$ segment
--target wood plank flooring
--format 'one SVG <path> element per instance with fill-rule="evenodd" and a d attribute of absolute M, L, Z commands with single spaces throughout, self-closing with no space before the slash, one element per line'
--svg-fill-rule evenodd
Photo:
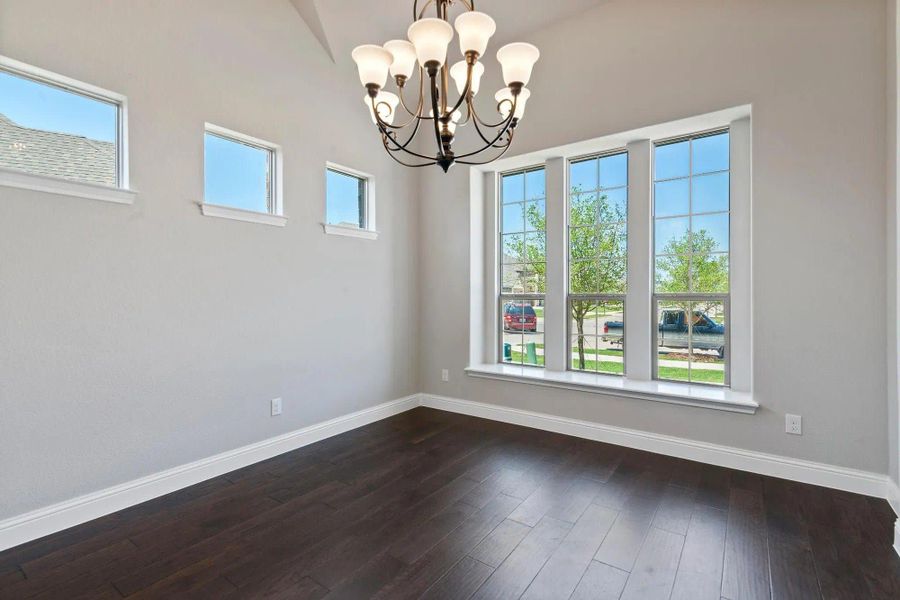
<path fill-rule="evenodd" d="M 891 548 L 894 515 L 885 501 L 479 419 L 420 408 L 10 550 L 0 553 L 0 599 L 150 598 L 385 599 L 611 599 L 736 600 L 767 598 L 900 598 L 900 561 Z"/>

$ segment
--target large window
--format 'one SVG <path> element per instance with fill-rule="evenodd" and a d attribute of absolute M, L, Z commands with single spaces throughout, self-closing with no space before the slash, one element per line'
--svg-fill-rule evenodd
<path fill-rule="evenodd" d="M 654 146 L 654 239 L 655 271 L 654 298 L 655 376 L 659 379 L 725 385 L 729 383 L 728 358 L 730 198 L 729 131 L 717 131 L 710 133 L 658 143 Z"/>
<path fill-rule="evenodd" d="M 568 362 L 571 369 L 620 375 L 624 374 L 624 317 L 627 263 L 628 156 L 625 151 L 575 160 L 569 163 L 568 257 L 569 265 L 568 296 L 570 355 Z"/>
<path fill-rule="evenodd" d="M 37 175 L 111 187 L 126 187 L 122 138 L 122 99 L 104 91 L 23 65 L 11 66 L 14 62 L 4 59 L 0 65 L 0 167 Z"/>
<path fill-rule="evenodd" d="M 502 330 L 500 354 L 501 362 L 535 366 L 544 366 L 544 302 L 546 290 L 546 193 L 545 171 L 542 167 L 503 174 L 500 183 L 500 278 L 499 319 Z"/>
<path fill-rule="evenodd" d="M 205 157 L 204 177 L 205 181 L 204 203 L 224 207 L 259 213 L 280 214 L 280 209 L 276 196 L 275 177 L 276 150 L 273 146 L 245 135 L 207 124 L 204 141 Z"/>

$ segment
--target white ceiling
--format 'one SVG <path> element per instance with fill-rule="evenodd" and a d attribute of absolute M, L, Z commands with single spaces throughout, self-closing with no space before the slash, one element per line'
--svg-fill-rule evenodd
<path fill-rule="evenodd" d="M 349 54 L 353 47 L 367 43 L 382 44 L 391 39 L 405 39 L 407 29 L 413 18 L 413 0 L 291 0 L 316 36 L 333 58 L 339 62 L 349 59 Z M 497 21 L 498 31 L 490 46 L 495 49 L 508 41 L 528 41 L 528 34 L 556 21 L 575 15 L 608 0 L 475 0 L 475 8 L 490 15 Z M 458 1 L 451 9 L 451 21 L 463 9 Z M 433 14 L 433 8 L 429 7 L 427 15 Z M 420 0 L 419 6 L 424 5 L 425 0 Z"/>

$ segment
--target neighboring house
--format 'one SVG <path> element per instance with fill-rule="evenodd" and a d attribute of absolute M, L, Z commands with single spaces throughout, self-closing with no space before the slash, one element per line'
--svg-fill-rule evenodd
<path fill-rule="evenodd" d="M 89 139 L 85 137 L 24 127 L 17 124 L 4 115 L 0 113 L 0 167 L 18 170 L 33 174 L 57 177 L 84 182 L 113 186 L 117 184 L 116 164 L 117 158 L 115 143 Z"/>

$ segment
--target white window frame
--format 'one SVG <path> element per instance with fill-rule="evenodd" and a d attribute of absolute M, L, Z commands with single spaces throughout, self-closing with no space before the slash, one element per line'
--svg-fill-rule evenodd
<path fill-rule="evenodd" d="M 655 287 L 655 277 L 656 243 L 655 234 L 656 224 L 655 205 L 656 201 L 655 192 L 656 184 L 659 180 L 652 176 L 652 207 L 653 233 L 651 245 L 653 249 L 652 258 L 654 263 L 653 278 L 651 327 L 653 332 L 651 359 L 651 371 L 655 380 L 664 381 L 674 381 L 658 377 L 659 362 L 658 343 L 659 328 L 654 326 L 658 319 L 660 303 L 669 302 L 719 302 L 723 304 L 726 325 L 723 343 L 725 349 L 724 364 L 724 387 L 731 387 L 731 360 L 730 351 L 731 323 L 730 312 L 731 290 L 731 275 L 730 271 L 731 251 L 730 239 L 732 216 L 730 196 L 728 211 L 719 211 L 715 214 L 727 212 L 729 219 L 729 249 L 727 253 L 729 261 L 729 285 L 728 292 L 718 293 L 692 292 L 668 293 L 657 293 Z M 693 172 L 693 141 L 701 138 L 727 133 L 730 141 L 731 132 L 729 126 L 660 140 L 654 140 L 651 147 L 654 158 L 658 147 L 690 140 L 689 153 L 689 168 L 687 176 L 679 179 L 687 179 L 689 183 L 689 211 L 687 215 L 693 223 L 694 214 L 693 209 L 693 181 L 696 176 Z M 693 319 L 688 317 L 688 357 L 693 354 L 692 340 L 693 336 Z M 719 173 L 728 173 L 731 179 L 731 167 L 729 158 L 729 168 Z M 691 385 L 717 385 L 692 381 Z M 652 167 L 655 174 L 655 162 L 651 160 Z M 704 172 L 701 177 L 710 174 Z"/>
<path fill-rule="evenodd" d="M 628 279 L 626 273 L 626 293 L 571 293 L 569 276 L 571 265 L 570 241 L 571 231 L 571 191 L 568 180 L 572 164 L 587 160 L 598 160 L 608 157 L 625 154 L 627 164 L 630 164 L 630 154 L 627 148 L 623 147 L 584 155 L 567 157 L 565 164 L 566 171 L 565 214 L 565 219 L 566 311 L 567 358 L 567 370 L 579 373 L 592 373 L 588 371 L 583 371 L 572 367 L 571 351 L 572 327 L 573 320 L 570 316 L 570 310 L 573 302 L 580 300 L 595 301 L 599 303 L 614 302 L 621 302 L 623 309 L 623 320 L 627 318 L 628 307 L 627 302 Z M 626 176 L 626 207 L 630 206 L 630 171 Z M 623 375 L 603 374 L 615 377 L 627 377 L 628 363 L 623 351 Z M 630 253 L 630 249 L 627 230 L 628 216 L 626 212 L 626 262 Z M 600 181 L 598 172 L 598 196 L 603 190 L 599 187 Z M 623 332 L 628 330 L 624 326 L 628 322 L 623 322 Z M 624 344 L 626 337 L 623 333 L 622 339 Z M 620 188 L 606 188 L 610 189 L 622 189 Z"/>
<path fill-rule="evenodd" d="M 496 354 L 498 363 L 534 369 L 544 369 L 545 365 L 525 363 L 504 363 L 503 358 L 504 354 L 503 327 L 503 312 L 505 303 L 519 301 L 539 301 L 544 302 L 543 310 L 546 311 L 546 293 L 524 293 L 503 292 L 502 287 L 503 251 L 502 212 L 503 208 L 501 187 L 503 175 L 523 174 L 523 186 L 528 185 L 525 183 L 528 172 L 542 169 L 546 170 L 544 164 L 536 164 L 523 168 L 508 170 L 498 173 L 496 179 L 496 210 L 497 240 L 495 269 L 496 287 L 498 291 L 495 301 L 495 305 L 497 309 L 497 326 L 499 330 L 497 334 L 497 345 Z M 529 200 L 525 192 L 523 196 L 523 215 Z M 546 341 L 546 316 L 543 335 Z M 546 210 L 547 195 L 545 191 L 544 201 Z M 545 252 L 545 261 L 549 260 Z"/>
<path fill-rule="evenodd" d="M 117 186 L 110 186 L 94 183 L 80 182 L 62 178 L 0 167 L 0 186 L 103 201 L 120 204 L 133 204 L 137 194 L 130 186 L 128 143 L 128 107 L 127 96 L 4 56 L 0 55 L 0 70 L 27 79 L 54 87 L 115 106 L 117 110 L 116 168 L 117 172 Z"/>
<path fill-rule="evenodd" d="M 374 240 L 378 239 L 378 232 L 376 226 L 376 190 L 375 179 L 373 175 L 327 160 L 325 167 L 326 183 L 323 206 L 324 210 L 322 226 L 325 234 L 357 238 L 361 239 Z M 363 219 L 366 227 L 351 227 L 329 224 L 327 220 L 328 208 L 327 185 L 327 173 L 329 169 L 364 181 L 364 212 Z"/>
<path fill-rule="evenodd" d="M 264 212 L 241 209 L 207 202 L 205 198 L 198 203 L 204 216 L 215 217 L 280 227 L 285 227 L 288 218 L 283 214 L 283 195 L 282 184 L 283 160 L 281 146 L 243 133 L 207 122 L 204 126 L 204 140 L 207 133 L 230 141 L 246 145 L 269 152 L 269 169 L 271 180 L 270 187 L 270 196 L 267 200 L 268 211 Z M 205 175 L 206 158 L 204 150 L 203 155 L 203 171 Z M 204 195 L 205 193 L 205 176 L 204 177 Z"/>
<path fill-rule="evenodd" d="M 751 240 L 751 107 L 746 105 L 672 122 L 526 154 L 470 170 L 470 317 L 469 376 L 744 413 L 755 413 L 759 405 L 753 398 Z M 654 269 L 652 192 L 652 141 L 692 135 L 700 131 L 730 129 L 731 185 L 729 347 L 727 351 L 732 366 L 730 388 L 653 379 L 654 328 L 652 324 Z M 624 147 L 628 152 L 628 271 L 625 319 L 625 360 L 629 370 L 624 376 L 589 373 L 567 370 L 567 309 L 568 159 L 605 153 Z M 498 174 L 544 163 L 547 183 L 547 276 L 545 306 L 545 369 L 534 369 L 497 362 L 498 330 L 496 303 L 500 292 L 496 272 L 498 245 Z"/>

